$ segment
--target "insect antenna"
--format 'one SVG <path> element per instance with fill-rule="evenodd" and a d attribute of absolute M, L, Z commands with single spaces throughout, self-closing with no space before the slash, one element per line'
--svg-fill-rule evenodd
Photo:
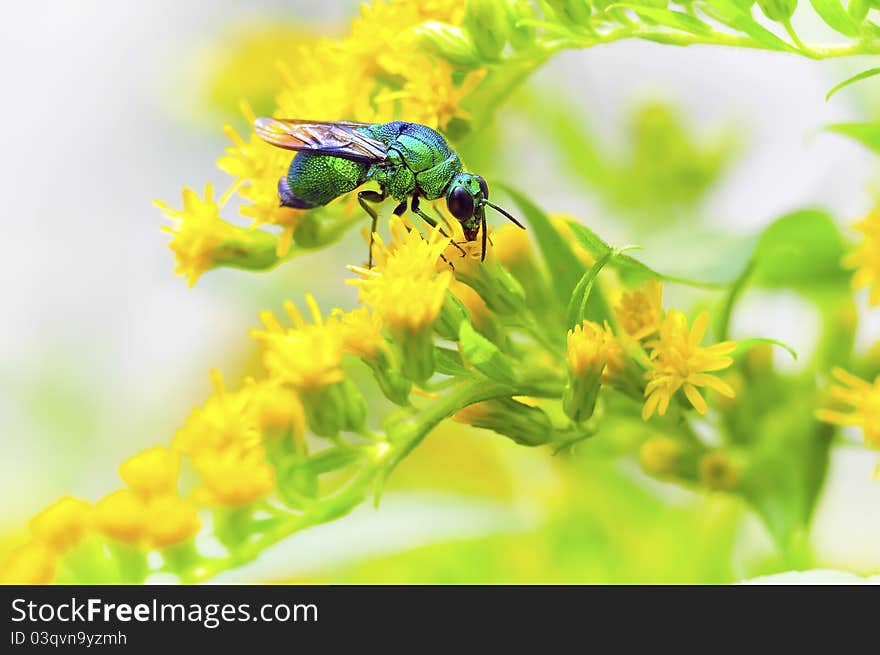
<path fill-rule="evenodd" d="M 483 204 L 485 204 L 491 207 L 503 215 L 513 223 L 522 229 L 526 229 L 524 225 L 521 223 L 509 213 L 505 210 L 499 206 L 487 200 L 483 200 Z"/>

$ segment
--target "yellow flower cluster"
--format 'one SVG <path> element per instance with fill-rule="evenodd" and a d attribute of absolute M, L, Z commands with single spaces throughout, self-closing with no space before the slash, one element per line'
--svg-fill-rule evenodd
<path fill-rule="evenodd" d="M 69 496 L 63 497 L 35 516 L 30 523 L 31 540 L 13 552 L 0 573 L 0 580 L 7 582 L 45 584 L 54 578 L 60 560 L 91 534 L 118 542 L 146 548 L 163 548 L 186 542 L 194 536 L 200 526 L 195 504 L 178 495 L 179 454 L 170 449 L 158 446 L 143 451 L 127 460 L 120 466 L 119 473 L 126 486 L 110 493 L 93 505 Z"/>
<path fill-rule="evenodd" d="M 232 506 L 245 504 L 266 495 L 274 488 L 274 470 L 266 459 L 259 416 L 253 403 L 254 385 L 246 385 L 238 392 L 227 391 L 219 374 L 212 373 L 214 392 L 202 407 L 194 410 L 172 439 L 172 448 L 188 456 L 200 477 L 201 486 L 195 491 L 195 498 L 201 503 L 209 505 Z"/>
<path fill-rule="evenodd" d="M 35 516 L 30 522 L 30 541 L 14 550 L 0 572 L 0 584 L 44 584 L 52 580 L 55 574 L 58 560 L 77 545 L 89 530 L 91 508 L 87 502 L 68 496 L 64 496 Z"/>
<path fill-rule="evenodd" d="M 623 293 L 615 311 L 617 320 L 623 331 L 623 335 L 616 335 L 607 323 L 603 327 L 588 320 L 568 332 L 567 359 L 571 379 L 583 381 L 588 378 L 595 384 L 602 383 L 623 388 L 631 378 L 628 353 L 643 350 L 647 355 L 644 392 L 646 398 L 641 416 L 646 422 L 654 413 L 665 414 L 674 395 L 681 389 L 692 406 L 703 415 L 709 407 L 697 387 L 707 387 L 726 397 L 733 397 L 735 393 L 732 387 L 712 373 L 729 367 L 734 361 L 730 355 L 736 348 L 736 342 L 726 341 L 706 347 L 700 345 L 707 331 L 709 316 L 705 312 L 699 315 L 691 329 L 683 312 L 671 308 L 664 314 L 662 303 L 662 286 L 658 281 L 650 280 L 643 289 Z"/>
<path fill-rule="evenodd" d="M 186 541 L 198 531 L 200 525 L 195 506 L 191 501 L 180 497 L 177 491 L 180 457 L 177 452 L 162 446 L 157 446 L 143 451 L 124 462 L 118 471 L 126 486 L 107 495 L 95 504 L 93 518 L 95 529 L 100 533 L 117 541 L 141 547 L 160 548 Z"/>

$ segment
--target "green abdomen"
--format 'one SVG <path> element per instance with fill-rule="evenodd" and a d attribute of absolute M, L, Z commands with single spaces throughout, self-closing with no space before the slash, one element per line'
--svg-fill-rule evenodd
<path fill-rule="evenodd" d="M 327 155 L 300 152 L 294 158 L 289 169 L 287 181 L 290 190 L 294 196 L 314 206 L 324 205 L 336 198 L 355 189 L 365 181 L 370 164 Z"/>

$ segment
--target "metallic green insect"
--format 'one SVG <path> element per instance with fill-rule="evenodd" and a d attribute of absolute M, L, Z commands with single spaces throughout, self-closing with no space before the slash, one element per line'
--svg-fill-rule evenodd
<path fill-rule="evenodd" d="M 369 203 L 378 203 L 390 196 L 399 203 L 393 213 L 401 216 L 406 210 L 408 201 L 411 210 L 434 228 L 438 223 L 419 207 L 420 197 L 431 201 L 445 196 L 449 212 L 460 222 L 466 240 L 473 241 L 482 233 L 481 259 L 485 258 L 487 236 L 484 206 L 495 208 L 520 228 L 525 227 L 506 211 L 488 200 L 489 188 L 482 177 L 464 172 L 461 160 L 438 132 L 423 125 L 401 121 L 374 124 L 343 121 L 327 122 L 260 117 L 254 123 L 255 132 L 266 142 L 285 149 L 299 151 L 292 161 L 287 176 L 279 179 L 278 190 L 281 206 L 303 209 L 319 207 L 367 182 L 378 182 L 379 191 L 365 190 L 358 193 L 359 203 L 372 219 L 369 261 L 372 265 L 372 236 L 376 229 L 378 214 Z"/>

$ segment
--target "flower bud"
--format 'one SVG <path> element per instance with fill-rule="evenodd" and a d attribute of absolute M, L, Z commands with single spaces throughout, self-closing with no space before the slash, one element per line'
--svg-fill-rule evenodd
<path fill-rule="evenodd" d="M 358 431 L 362 429 L 366 418 L 366 402 L 358 388 L 351 380 L 344 380 L 322 387 L 301 391 L 301 397 L 306 413 L 307 423 L 314 433 L 320 436 L 333 438 L 341 431 Z"/>
<path fill-rule="evenodd" d="M 506 18 L 502 4 L 496 0 L 467 0 L 465 4 L 465 14 L 463 22 L 463 27 L 467 34 L 472 40 L 480 56 L 487 60 L 497 60 L 507 41 L 507 29 Z"/>
<path fill-rule="evenodd" d="M 415 33 L 424 41 L 427 46 L 439 56 L 453 64 L 468 67 L 479 65 L 480 58 L 474 43 L 464 32 L 461 28 L 435 21 L 427 21 L 415 28 Z"/>
<path fill-rule="evenodd" d="M 405 406 L 409 405 L 409 395 L 413 384 L 398 370 L 392 367 L 388 358 L 383 352 L 374 358 L 367 361 L 382 392 L 390 401 L 398 405 Z"/>
<path fill-rule="evenodd" d="M 555 430 L 544 411 L 511 398 L 498 398 L 473 404 L 461 410 L 453 416 L 453 420 L 479 428 L 488 429 L 511 439 L 518 444 L 528 446 L 539 446 L 551 442 Z"/>
<path fill-rule="evenodd" d="M 573 421 L 580 422 L 590 418 L 594 411 L 606 363 L 606 355 L 605 332 L 595 323 L 586 321 L 568 332 L 567 343 L 567 360 L 569 372 L 568 383 L 562 398 L 564 411 Z"/>
<path fill-rule="evenodd" d="M 526 48 L 534 43 L 535 31 L 533 27 L 519 24 L 521 21 L 532 20 L 536 18 L 532 4 L 527 0 L 509 0 L 503 3 L 508 24 L 507 32 L 510 43 L 515 50 L 520 50 Z"/>
<path fill-rule="evenodd" d="M 458 336 L 460 326 L 463 321 L 468 320 L 468 312 L 461 300 L 454 295 L 451 291 L 447 291 L 444 300 L 440 313 L 437 320 L 434 325 L 434 329 L 443 339 L 456 340 Z"/>
<path fill-rule="evenodd" d="M 759 6 L 768 19 L 780 22 L 789 20 L 793 14 L 797 6 L 797 0 L 757 0 Z"/>

